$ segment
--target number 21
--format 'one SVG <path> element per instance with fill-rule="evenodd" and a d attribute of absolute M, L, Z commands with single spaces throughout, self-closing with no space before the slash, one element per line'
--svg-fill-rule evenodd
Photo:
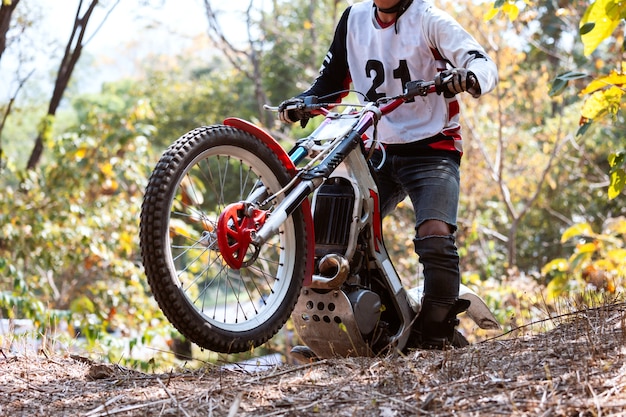
<path fill-rule="evenodd" d="M 385 75 L 384 66 L 382 62 L 375 60 L 369 60 L 366 64 L 365 70 L 367 78 L 372 78 L 372 73 L 373 75 L 372 86 L 367 93 L 367 98 L 370 100 L 376 100 L 386 95 L 387 94 L 376 92 L 377 88 L 383 84 L 385 80 Z M 403 90 L 407 82 L 411 81 L 410 74 L 406 60 L 401 60 L 399 66 L 393 70 L 393 75 L 394 79 L 398 79 L 401 81 Z M 409 100 L 414 102 L 414 99 Z"/>

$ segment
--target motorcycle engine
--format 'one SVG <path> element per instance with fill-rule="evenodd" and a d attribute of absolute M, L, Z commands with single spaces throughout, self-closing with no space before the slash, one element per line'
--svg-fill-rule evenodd
<path fill-rule="evenodd" d="M 345 254 L 346 249 L 349 242 L 349 238 L 354 206 L 354 189 L 348 180 L 338 177 L 329 178 L 316 192 L 314 206 L 314 225 L 316 246 L 315 253 L 316 257 L 321 257 L 330 253 Z"/>
<path fill-rule="evenodd" d="M 349 292 L 348 297 L 352 305 L 354 313 L 354 317 L 360 330 L 363 335 L 368 335 L 375 329 L 380 320 L 381 310 L 381 300 L 378 294 L 368 290 L 361 289 L 350 293 Z"/>

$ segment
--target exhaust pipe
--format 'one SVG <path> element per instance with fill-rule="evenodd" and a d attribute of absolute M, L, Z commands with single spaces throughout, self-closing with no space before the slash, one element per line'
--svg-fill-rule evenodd
<path fill-rule="evenodd" d="M 349 264 L 346 258 L 337 254 L 327 254 L 319 261 L 319 270 L 321 275 L 314 275 L 312 282 L 311 287 L 317 289 L 337 289 L 344 283 L 348 276 L 349 270 Z"/>

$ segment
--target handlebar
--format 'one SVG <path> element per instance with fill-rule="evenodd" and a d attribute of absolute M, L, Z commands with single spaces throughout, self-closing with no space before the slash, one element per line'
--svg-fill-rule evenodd
<path fill-rule="evenodd" d="M 375 105 L 379 106 L 383 115 L 387 114 L 395 109 L 405 102 L 412 99 L 417 96 L 424 96 L 436 92 L 435 81 L 414 80 L 406 83 L 403 94 L 392 97 L 384 97 L 377 100 Z M 304 97 L 302 101 L 286 107 L 285 110 L 293 110 L 314 116 L 315 115 L 323 115 L 328 114 L 331 109 L 340 106 L 345 106 L 346 104 L 337 103 L 319 102 L 315 96 Z M 280 107 L 276 106 L 263 105 L 266 110 L 278 112 Z"/>
<path fill-rule="evenodd" d="M 337 103 L 319 102 L 317 97 L 313 96 L 308 96 L 303 98 L 302 102 L 295 103 L 286 107 L 285 110 L 294 110 L 303 113 L 313 115 L 323 115 L 328 113 L 331 108 L 337 107 L 341 105 L 341 103 Z M 264 105 L 264 109 L 275 112 L 279 112 L 279 106 L 274 106 Z"/>
<path fill-rule="evenodd" d="M 387 104 L 381 107 L 381 111 L 383 115 L 387 114 L 395 109 L 405 102 L 417 96 L 424 96 L 436 92 L 435 82 L 433 81 L 415 80 L 417 81 L 410 81 L 406 83 L 404 93 L 401 95 L 391 98 Z M 384 98 L 380 100 L 385 100 Z"/>

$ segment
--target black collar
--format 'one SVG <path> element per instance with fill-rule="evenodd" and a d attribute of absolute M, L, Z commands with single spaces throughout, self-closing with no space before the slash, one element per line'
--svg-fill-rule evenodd
<path fill-rule="evenodd" d="M 410 5 L 412 2 L 412 0 L 401 0 L 395 5 L 389 8 L 384 9 L 380 8 L 378 8 L 375 4 L 374 6 L 380 12 L 388 14 L 398 13 L 399 15 L 403 13 Z"/>
<path fill-rule="evenodd" d="M 392 14 L 395 13 L 397 14 L 395 18 L 394 27 L 395 33 L 398 34 L 398 21 L 401 15 L 406 11 L 408 7 L 412 4 L 413 0 L 401 0 L 395 5 L 391 7 L 386 9 L 382 9 L 378 8 L 374 3 L 373 6 L 378 11 L 382 13 Z"/>

